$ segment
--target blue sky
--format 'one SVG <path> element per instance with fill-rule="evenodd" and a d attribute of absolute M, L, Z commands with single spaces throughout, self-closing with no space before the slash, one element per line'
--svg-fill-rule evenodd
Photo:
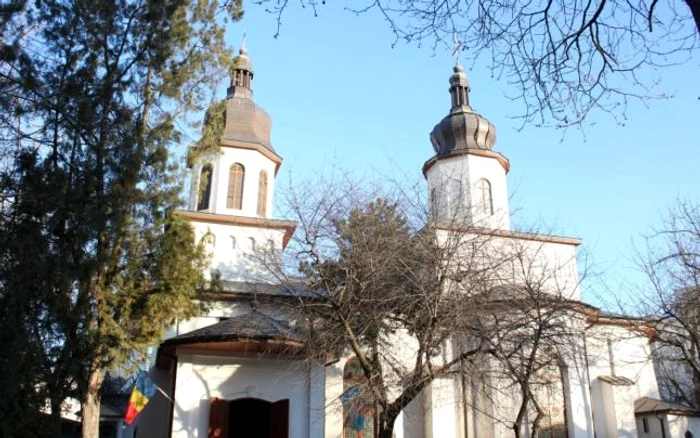
<path fill-rule="evenodd" d="M 357 17 L 334 4 L 320 7 L 318 17 L 296 6 L 289 9 L 277 40 L 275 17 L 248 1 L 243 21 L 229 25 L 228 40 L 237 49 L 244 30 L 248 33 L 247 44 L 255 72 L 253 86 L 256 100 L 273 118 L 272 143 L 284 159 L 277 183 L 287 182 L 292 171 L 296 180 L 330 163 L 339 163 L 350 171 L 385 173 L 393 168 L 419 179 L 422 165 L 433 154 L 428 135 L 434 125 L 449 111 L 448 78 L 454 63 L 449 49 L 400 44 L 392 49 L 393 38 L 386 24 L 375 13 Z M 464 62 L 470 81 L 472 107 L 496 125 L 499 137 L 494 148 L 510 159 L 509 187 L 513 198 L 511 203 L 519 209 L 520 222 L 554 224 L 557 234 L 582 238 L 596 270 L 604 275 L 584 286 L 584 298 L 599 303 L 598 295 L 605 293 L 601 281 L 612 290 L 628 289 L 642 280 L 631 261 L 632 243 L 660 222 L 661 215 L 679 196 L 697 200 L 700 181 L 700 88 L 698 60 L 662 71 L 660 90 L 674 95 L 672 99 L 631 104 L 623 127 L 606 114 L 595 114 L 585 127 L 585 133 L 527 126 L 520 131 L 521 122 L 513 118 L 523 111 L 519 104 L 506 98 L 514 92 L 506 82 L 492 77 L 484 60 L 472 68 Z"/>

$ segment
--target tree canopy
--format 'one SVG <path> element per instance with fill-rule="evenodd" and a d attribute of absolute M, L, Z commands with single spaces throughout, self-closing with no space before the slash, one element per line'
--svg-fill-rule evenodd
<path fill-rule="evenodd" d="M 391 438 L 397 417 L 426 394 L 426 389 L 437 380 L 458 381 L 488 375 L 480 383 L 513 390 L 522 404 L 513 417 L 493 419 L 511 424 L 517 437 L 526 418 L 540 418 L 543 414 L 538 406 L 536 385 L 542 370 L 574 355 L 576 336 L 582 335 L 571 315 L 577 314 L 571 300 L 578 281 L 570 276 L 569 260 L 561 260 L 561 265 L 545 262 L 541 247 L 509 238 L 500 238 L 459 216 L 442 223 L 429 215 L 417 196 L 389 194 L 382 189 L 364 191 L 362 183 L 323 182 L 291 188 L 288 205 L 299 226 L 280 267 L 277 254 L 261 255 L 273 272 L 290 287 L 296 299 L 288 303 L 292 318 L 307 337 L 305 349 L 309 361 L 320 364 L 351 356 L 364 378 L 346 404 L 351 410 L 358 401 L 377 408 L 377 436 Z"/>
<path fill-rule="evenodd" d="M 58 435 L 61 402 L 70 395 L 82 401 L 83 437 L 98 436 L 100 389 L 107 370 L 120 365 L 158 340 L 175 320 L 196 314 L 207 283 L 205 249 L 196 243 L 190 225 L 175 211 L 182 206 L 180 171 L 170 149 L 182 141 L 182 116 L 207 104 L 219 81 L 225 79 L 232 59 L 223 39 L 225 21 L 241 18 L 240 2 L 196 1 L 57 1 L 3 3 L 0 18 L 0 148 L 4 156 L 0 184 L 2 217 L 0 297 L 4 357 L 0 374 L 11 381 L 2 387 L 2 398 L 17 415 L 2 415 L 3 436 L 26 436 L 28 430 L 43 431 L 36 425 L 25 428 L 21 420 L 50 402 L 53 425 L 45 434 Z"/>

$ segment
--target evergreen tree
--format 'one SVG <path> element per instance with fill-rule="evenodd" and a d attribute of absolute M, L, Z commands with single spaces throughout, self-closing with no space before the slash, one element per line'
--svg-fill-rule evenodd
<path fill-rule="evenodd" d="M 54 424 L 49 433 L 59 435 L 60 403 L 73 393 L 81 400 L 83 437 L 98 437 L 100 390 L 106 372 L 156 342 L 176 319 L 189 317 L 197 313 L 202 291 L 209 287 L 204 274 L 205 256 L 188 223 L 175 212 L 181 206 L 179 172 L 170 151 L 182 139 L 179 121 L 188 111 L 200 109 L 231 64 L 229 52 L 223 41 L 225 21 L 241 17 L 240 1 L 170 0 L 70 1 L 52 0 L 37 2 L 13 1 L 0 8 L 0 150 L 5 152 L 1 178 L 0 302 L 2 321 L 2 399 L 9 409 L 0 421 L 3 436 L 28 435 L 27 429 L 41 429 L 27 416 L 49 401 Z"/>

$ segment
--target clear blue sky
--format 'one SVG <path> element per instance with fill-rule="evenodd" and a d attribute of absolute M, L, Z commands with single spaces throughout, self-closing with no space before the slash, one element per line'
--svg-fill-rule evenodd
<path fill-rule="evenodd" d="M 290 172 L 301 178 L 330 162 L 339 163 L 350 170 L 387 172 L 391 165 L 408 174 L 420 177 L 421 165 L 433 154 L 427 134 L 449 109 L 448 79 L 454 62 L 448 48 L 433 49 L 401 44 L 392 50 L 393 38 L 386 24 L 374 13 L 357 17 L 335 5 L 321 6 L 319 18 L 295 5 L 288 11 L 279 37 L 275 40 L 276 18 L 248 1 L 243 21 L 229 25 L 228 42 L 238 49 L 244 28 L 248 35 L 247 44 L 255 72 L 253 86 L 256 100 L 273 118 L 272 142 L 284 160 L 277 183 L 287 182 Z M 614 290 L 641 281 L 631 264 L 632 242 L 660 223 L 660 214 L 680 196 L 698 200 L 700 181 L 700 62 L 696 59 L 683 66 L 665 69 L 660 90 L 676 95 L 668 100 L 648 102 L 648 108 L 636 101 L 630 106 L 624 127 L 604 114 L 596 114 L 585 128 L 585 137 L 575 130 L 565 133 L 554 129 L 528 127 L 518 131 L 521 123 L 514 119 L 523 109 L 506 97 L 512 90 L 505 81 L 496 81 L 485 67 L 465 68 L 470 78 L 472 107 L 496 125 L 499 137 L 494 148 L 510 159 L 509 188 L 522 223 L 534 223 L 540 219 L 557 227 L 557 234 L 582 238 L 597 270 L 604 271 L 604 282 Z M 603 289 L 597 280 L 584 286 L 584 299 L 595 302 Z"/>

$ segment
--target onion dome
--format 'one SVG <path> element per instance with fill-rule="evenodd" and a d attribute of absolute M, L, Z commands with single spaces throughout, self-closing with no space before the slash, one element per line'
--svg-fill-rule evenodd
<path fill-rule="evenodd" d="M 437 158 L 466 153 L 471 149 L 491 150 L 496 140 L 496 129 L 487 119 L 474 111 L 469 104 L 469 89 L 468 78 L 459 64 L 454 67 L 454 71 L 449 80 L 452 105 L 450 113 L 437 124 L 433 129 L 430 136 Z"/>
<path fill-rule="evenodd" d="M 258 144 L 274 152 L 274 149 L 270 141 L 270 135 L 272 124 L 270 116 L 253 101 L 253 94 L 251 86 L 253 77 L 252 63 L 248 54 L 244 43 L 235 59 L 231 74 L 231 84 L 227 91 L 227 96 L 224 133 L 222 139 L 227 140 Z"/>

